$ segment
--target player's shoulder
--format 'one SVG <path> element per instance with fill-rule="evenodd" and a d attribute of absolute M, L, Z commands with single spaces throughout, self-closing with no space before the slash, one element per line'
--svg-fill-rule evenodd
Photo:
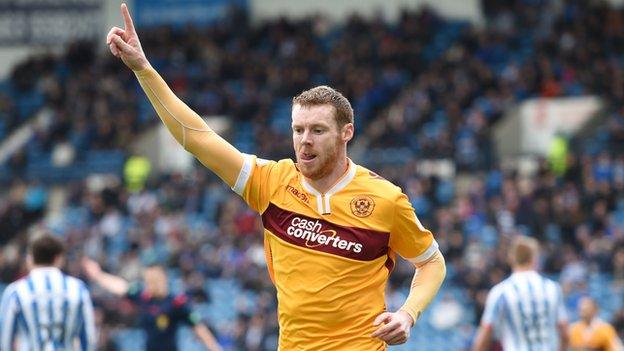
<path fill-rule="evenodd" d="M 275 161 L 269 161 L 273 167 L 272 171 L 271 180 L 280 183 L 282 183 L 292 178 L 297 177 L 299 173 L 298 169 L 296 165 L 292 159 L 282 159 Z M 260 159 L 257 164 L 261 165 L 264 160 Z"/>
<path fill-rule="evenodd" d="M 496 284 L 490 289 L 489 295 L 493 297 L 497 297 L 503 295 L 508 286 L 509 282 L 509 278 L 508 278 Z"/>
<path fill-rule="evenodd" d="M 7 285 L 4 290 L 2 296 L 4 297 L 8 297 L 15 293 L 18 289 L 18 288 L 21 284 L 25 284 L 25 278 L 22 278 Z"/>
<path fill-rule="evenodd" d="M 553 289 L 557 291 L 561 289 L 559 282 L 546 276 L 542 274 L 538 274 L 539 278 L 540 278 L 547 289 L 549 288 Z"/>
<path fill-rule="evenodd" d="M 614 328 L 610 323 L 600 318 L 596 318 L 596 322 L 597 328 L 599 328 L 604 334 L 604 332 L 608 332 Z"/>
<path fill-rule="evenodd" d="M 401 196 L 402 192 L 401 188 L 384 178 L 375 172 L 365 167 L 360 165 L 356 165 L 356 172 L 355 179 L 357 183 L 364 186 L 371 191 L 379 194 L 383 194 L 384 197 L 396 197 Z"/>
<path fill-rule="evenodd" d="M 62 274 L 61 278 L 67 281 L 63 284 L 66 284 L 67 288 L 71 289 L 72 288 L 77 288 L 81 291 L 85 290 L 88 294 L 88 286 L 86 282 L 79 278 L 70 275 L 64 274 Z"/>
<path fill-rule="evenodd" d="M 571 333 L 577 333 L 584 329 L 584 325 L 582 321 L 577 321 L 575 322 L 574 322 L 569 325 L 569 329 Z"/>
<path fill-rule="evenodd" d="M 187 294 L 185 293 L 179 293 L 177 294 L 172 296 L 172 302 L 173 306 L 178 307 L 183 306 L 189 302 L 189 299 Z"/>
<path fill-rule="evenodd" d="M 296 172 L 296 166 L 292 159 L 287 159 L 275 160 L 265 159 L 255 155 L 246 154 L 245 157 L 247 157 L 253 161 L 253 165 L 257 167 L 266 167 L 271 168 L 272 171 L 276 171 L 280 173 Z"/>
<path fill-rule="evenodd" d="M 275 161 L 275 166 L 281 169 L 287 170 L 290 171 L 296 171 L 296 165 L 292 159 L 286 158 L 288 159 L 283 159 Z M 263 161 L 270 162 L 272 161 L 262 160 L 264 159 L 259 159 L 261 163 Z"/>

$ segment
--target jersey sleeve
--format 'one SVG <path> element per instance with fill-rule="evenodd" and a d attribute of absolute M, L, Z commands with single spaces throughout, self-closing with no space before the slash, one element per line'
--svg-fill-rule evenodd
<path fill-rule="evenodd" d="M 481 320 L 481 325 L 486 326 L 492 326 L 497 321 L 501 319 L 501 313 L 503 306 L 505 302 L 502 293 L 502 289 L 498 289 L 494 288 L 488 294 L 483 314 Z"/>
<path fill-rule="evenodd" d="M 86 351 L 92 351 L 96 350 L 97 344 L 97 338 L 96 333 L 94 313 L 92 301 L 89 293 L 86 287 L 82 284 L 81 291 L 81 314 L 83 323 L 79 334 L 81 346 L 81 350 Z"/>
<path fill-rule="evenodd" d="M 15 337 L 17 330 L 17 317 L 20 309 L 16 291 L 11 284 L 4 292 L 0 304 L 0 350 L 12 350 Z"/>
<path fill-rule="evenodd" d="M 260 159 L 253 155 L 244 154 L 244 162 L 238 177 L 232 189 L 234 191 L 241 196 L 246 203 L 256 212 L 261 213 L 268 207 L 271 195 L 275 187 L 274 184 L 278 175 L 278 162 Z"/>
<path fill-rule="evenodd" d="M 406 195 L 401 193 L 396 201 L 395 209 L 389 244 L 390 248 L 406 259 L 415 264 L 419 264 L 429 259 L 438 249 L 438 245 L 430 231 L 424 228 L 418 219 L 413 208 Z"/>

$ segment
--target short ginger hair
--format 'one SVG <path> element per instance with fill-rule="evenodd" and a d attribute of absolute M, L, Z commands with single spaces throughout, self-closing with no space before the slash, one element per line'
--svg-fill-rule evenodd
<path fill-rule="evenodd" d="M 321 105 L 330 105 L 334 107 L 336 112 L 335 119 L 339 128 L 340 128 L 349 123 L 354 123 L 354 113 L 351 105 L 347 98 L 334 88 L 325 85 L 312 88 L 301 93 L 293 98 L 293 106 L 298 104 L 303 107 L 307 107 Z"/>

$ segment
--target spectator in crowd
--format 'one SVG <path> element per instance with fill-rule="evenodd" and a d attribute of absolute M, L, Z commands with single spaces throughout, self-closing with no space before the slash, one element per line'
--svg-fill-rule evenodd
<path fill-rule="evenodd" d="M 188 298 L 185 294 L 174 295 L 170 293 L 168 280 L 164 267 L 156 265 L 145 268 L 143 275 L 144 287 L 140 287 L 138 283 L 130 284 L 124 279 L 102 271 L 98 263 L 85 257 L 82 263 L 85 272 L 90 279 L 106 290 L 118 296 L 127 298 L 137 304 L 141 312 L 140 322 L 147 335 L 146 350 L 177 350 L 176 333 L 180 325 L 185 324 L 191 325 L 196 335 L 209 351 L 221 351 L 219 344 L 206 326 L 201 321 L 199 316 L 191 311 Z"/>

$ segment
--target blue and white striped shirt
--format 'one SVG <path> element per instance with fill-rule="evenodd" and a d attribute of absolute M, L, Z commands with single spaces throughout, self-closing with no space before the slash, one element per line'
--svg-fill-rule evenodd
<path fill-rule="evenodd" d="M 558 283 L 543 277 L 534 271 L 515 272 L 508 278 L 495 286 L 488 295 L 481 325 L 492 326 L 505 351 L 527 351 L 558 350 L 559 340 L 558 324 L 567 321 L 566 313 L 561 289 Z"/>
<path fill-rule="evenodd" d="M 95 350 L 96 342 L 95 328 L 92 302 L 88 291 L 84 283 L 80 280 L 62 273 L 59 269 L 52 267 L 34 268 L 28 276 L 9 285 L 4 292 L 0 304 L 0 351 L 12 351 L 18 336 L 20 348 L 26 345 L 28 350 L 38 351 L 77 350 Z"/>

